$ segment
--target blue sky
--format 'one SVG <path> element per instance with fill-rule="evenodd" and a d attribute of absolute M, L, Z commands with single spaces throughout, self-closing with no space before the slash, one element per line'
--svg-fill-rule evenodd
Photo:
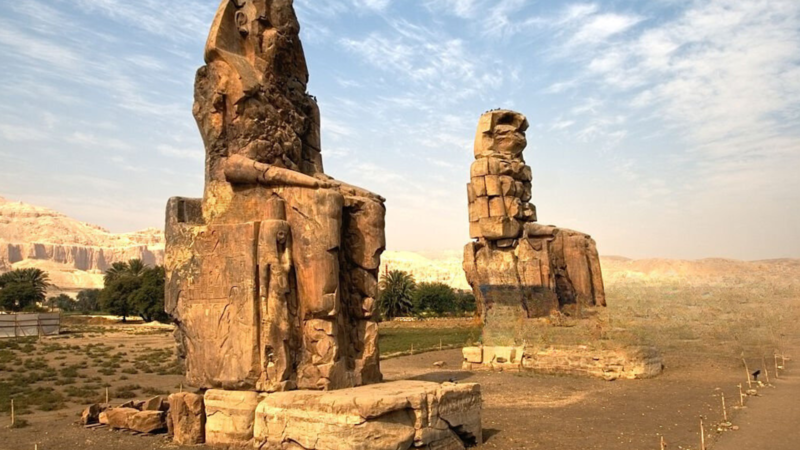
<path fill-rule="evenodd" d="M 800 3 L 796 0 L 671 0 L 586 2 L 515 0 L 295 0 L 311 75 L 310 92 L 319 98 L 323 124 L 323 153 L 327 174 L 377 192 L 388 198 L 387 236 L 390 250 L 457 251 L 468 241 L 466 193 L 473 135 L 480 113 L 493 108 L 511 108 L 527 114 L 531 123 L 526 158 L 534 173 L 534 199 L 541 221 L 592 233 L 602 253 L 639 257 L 699 258 L 716 256 L 749 259 L 800 256 Z M 26 0 L 0 3 L 0 196 L 55 208 L 77 218 L 118 232 L 161 226 L 167 197 L 202 195 L 204 150 L 191 113 L 194 73 L 201 64 L 205 37 L 218 4 L 217 0 Z"/>

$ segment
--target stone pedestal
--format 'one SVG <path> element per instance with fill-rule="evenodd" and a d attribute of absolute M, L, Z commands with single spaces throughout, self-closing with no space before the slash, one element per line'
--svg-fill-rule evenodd
<path fill-rule="evenodd" d="M 482 443 L 480 386 L 476 384 L 437 383 L 416 381 L 400 381 L 334 391 L 293 391 L 269 394 L 261 394 L 245 391 L 231 391 L 211 390 L 205 396 L 207 422 L 205 428 L 206 444 L 253 448 L 264 450 L 401 450 L 418 449 L 459 450 Z"/>
<path fill-rule="evenodd" d="M 527 349 L 523 347 L 505 347 L 487 346 L 485 347 L 468 347 L 463 349 L 463 369 L 473 371 L 527 371 L 546 374 L 588 376 L 602 378 L 610 381 L 620 379 L 640 379 L 656 377 L 663 372 L 663 358 L 656 348 L 648 347 L 635 347 L 619 350 L 592 349 L 585 346 L 563 347 L 553 347 L 542 350 Z"/>
<path fill-rule="evenodd" d="M 330 392 L 293 392 L 270 394 L 259 404 L 255 419 L 255 445 L 264 450 L 275 450 L 289 448 L 300 450 L 372 450 L 393 449 L 404 450 L 413 448 L 459 450 L 482 442 L 481 429 L 481 398 L 479 384 L 443 384 L 415 381 L 400 381 Z"/>

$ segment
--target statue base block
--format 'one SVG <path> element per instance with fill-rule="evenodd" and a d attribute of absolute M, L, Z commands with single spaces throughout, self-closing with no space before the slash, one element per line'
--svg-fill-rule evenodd
<path fill-rule="evenodd" d="M 462 366 L 464 370 L 475 371 L 527 371 L 544 374 L 586 376 L 603 378 L 610 381 L 620 379 L 637 379 L 652 378 L 661 374 L 663 370 L 663 360 L 659 351 L 652 347 L 634 347 L 618 350 L 593 349 L 586 346 L 560 347 L 552 347 L 541 350 L 537 350 L 521 347 L 508 347 L 487 346 L 483 347 L 468 347 L 463 349 L 464 360 Z"/>
<path fill-rule="evenodd" d="M 263 450 L 281 449 L 306 450 L 349 450 L 414 449 L 459 450 L 481 443 L 481 394 L 479 384 L 438 383 L 415 381 L 400 381 L 334 391 L 296 391 L 266 395 L 255 410 L 254 447 Z"/>

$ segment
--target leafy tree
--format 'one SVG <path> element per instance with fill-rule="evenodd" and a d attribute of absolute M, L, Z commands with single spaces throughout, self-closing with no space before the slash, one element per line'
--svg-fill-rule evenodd
<path fill-rule="evenodd" d="M 39 299 L 37 292 L 32 286 L 26 284 L 14 283 L 8 283 L 0 292 L 0 307 L 4 310 L 12 312 L 20 312 L 36 304 Z"/>
<path fill-rule="evenodd" d="M 47 273 L 37 268 L 29 268 L 16 270 L 0 275 L 0 307 L 8 311 L 12 311 L 17 312 L 35 307 L 37 303 L 42 303 L 45 301 L 47 289 L 50 285 L 49 281 L 49 277 Z"/>
<path fill-rule="evenodd" d="M 165 271 L 163 267 L 148 267 L 141 260 L 135 259 L 127 262 L 116 262 L 106 272 L 104 277 L 105 285 L 99 296 L 100 304 L 109 313 L 122 316 L 125 323 L 130 315 L 138 315 L 148 322 L 155 320 L 167 322 L 168 318 L 164 310 Z"/>
<path fill-rule="evenodd" d="M 164 309 L 165 283 L 165 270 L 163 266 L 157 266 L 157 267 L 145 269 L 141 277 L 141 286 L 132 296 L 133 307 L 146 323 L 154 321 L 167 322 L 169 318 Z"/>
<path fill-rule="evenodd" d="M 476 313 L 477 309 L 477 303 L 473 291 L 461 290 L 456 293 L 456 311 L 462 313 Z"/>
<path fill-rule="evenodd" d="M 87 289 L 79 292 L 77 296 L 77 310 L 84 314 L 88 314 L 100 310 L 100 296 L 101 290 L 97 289 Z"/>
<path fill-rule="evenodd" d="M 457 305 L 457 298 L 454 289 L 446 284 L 438 282 L 427 282 L 417 285 L 413 298 L 414 313 L 418 315 L 432 314 L 437 316 L 441 316 L 447 313 L 452 313 L 456 311 Z"/>
<path fill-rule="evenodd" d="M 77 310 L 77 302 L 67 295 L 63 293 L 59 295 L 54 297 L 50 297 L 47 301 L 47 306 L 52 309 L 52 308 L 56 308 L 64 312 L 72 312 Z"/>
<path fill-rule="evenodd" d="M 413 276 L 406 272 L 398 270 L 394 270 L 382 276 L 379 285 L 381 291 L 379 297 L 379 306 L 382 317 L 389 319 L 402 316 L 407 315 L 413 310 L 413 295 L 415 288 L 415 282 Z"/>
<path fill-rule="evenodd" d="M 115 278 L 105 286 L 100 295 L 101 304 L 104 310 L 114 315 L 121 316 L 123 322 L 127 322 L 127 317 L 135 314 L 135 309 L 132 302 L 132 297 L 141 286 L 141 279 L 135 276 L 123 274 Z"/>

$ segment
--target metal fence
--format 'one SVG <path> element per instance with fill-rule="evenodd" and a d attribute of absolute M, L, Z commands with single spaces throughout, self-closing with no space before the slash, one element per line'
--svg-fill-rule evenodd
<path fill-rule="evenodd" d="M 60 323 L 61 315 L 58 313 L 44 313 L 40 314 L 22 314 L 0 315 L 0 339 L 5 338 L 9 338 L 33 336 L 51 336 L 60 334 Z"/>

